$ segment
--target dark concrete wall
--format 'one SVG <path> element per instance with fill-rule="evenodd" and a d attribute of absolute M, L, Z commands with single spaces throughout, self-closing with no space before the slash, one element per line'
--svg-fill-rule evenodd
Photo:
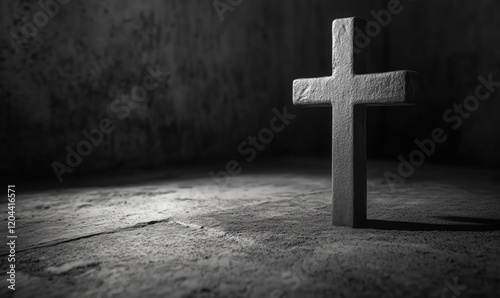
<path fill-rule="evenodd" d="M 163 166 L 170 163 L 207 162 L 238 156 L 237 145 L 267 125 L 274 107 L 280 110 L 285 105 L 298 116 L 260 156 L 279 154 L 329 155 L 330 149 L 330 111 L 326 109 L 296 109 L 291 106 L 291 82 L 294 78 L 329 75 L 331 68 L 331 21 L 336 18 L 356 15 L 371 20 L 370 11 L 384 8 L 384 1 L 245 1 L 231 12 L 226 12 L 224 23 L 219 20 L 210 0 L 134 1 L 73 1 L 68 2 L 16 55 L 5 37 L 1 44 L 1 71 L 0 94 L 3 103 L 1 117 L 3 123 L 2 154 L 7 157 L 4 167 L 22 176 L 44 173 L 52 176 L 51 161 L 64 161 L 68 145 L 74 148 L 83 137 L 81 130 L 95 128 L 103 117 L 110 117 L 117 127 L 81 164 L 75 172 L 82 173 L 118 167 Z M 415 69 L 422 72 L 424 79 L 424 105 L 418 109 L 406 108 L 370 109 L 368 130 L 369 156 L 393 158 L 412 149 L 412 140 L 417 136 L 425 136 L 439 121 L 439 115 L 450 104 L 461 99 L 473 90 L 476 75 L 498 71 L 498 38 L 494 35 L 500 6 L 492 1 L 481 1 L 463 5 L 412 1 L 370 45 L 370 72 L 397 69 Z M 440 147 L 438 156 L 454 156 L 457 162 L 465 161 L 475 164 L 498 164 L 498 103 L 496 94 L 454 136 L 453 140 Z M 135 108 L 125 120 L 119 120 L 110 110 L 111 101 L 128 92 L 147 74 L 145 69 L 149 64 L 171 74 L 165 84 L 149 93 L 149 99 Z M 0 4 L 2 37 L 16 31 L 40 9 L 36 1 L 5 1 Z"/>
<path fill-rule="evenodd" d="M 390 110 L 386 112 L 387 122 L 379 127 L 384 131 L 401 131 L 395 128 L 402 121 L 416 121 L 415 137 L 422 139 L 429 137 L 433 129 L 440 127 L 444 129 L 449 137 L 446 142 L 438 146 L 436 153 L 432 158 L 437 161 L 464 164 L 500 167 L 500 91 L 493 92 L 488 99 L 479 102 L 477 110 L 470 112 L 468 118 L 459 117 L 463 120 L 459 125 L 457 120 L 447 121 L 442 117 L 455 104 L 463 104 L 466 97 L 473 95 L 480 84 L 478 76 L 487 78 L 491 74 L 494 81 L 500 82 L 500 36 L 497 31 L 500 26 L 500 2 L 487 0 L 471 1 L 425 1 L 401 1 L 405 9 L 395 17 L 387 29 L 388 40 L 385 53 L 386 69 L 396 69 L 402 65 L 420 72 L 422 80 L 421 104 L 415 109 L 413 114 L 398 115 Z M 385 142 L 383 149 L 390 152 L 390 142 Z"/>
<path fill-rule="evenodd" d="M 157 65 L 171 75 L 166 83 L 149 94 L 149 100 L 138 107 L 123 121 L 113 118 L 116 128 L 78 167 L 78 172 L 120 166 L 146 166 L 189 161 L 203 162 L 237 155 L 238 144 L 267 125 L 274 107 L 281 110 L 284 105 L 291 106 L 291 80 L 297 76 L 325 75 L 329 72 L 331 19 L 351 14 L 357 5 L 346 1 L 333 5 L 327 1 L 304 2 L 291 4 L 286 1 L 246 1 L 233 11 L 226 13 L 224 23 L 219 20 L 211 1 L 69 1 L 18 54 L 13 54 L 10 46 L 5 40 L 2 45 L 1 95 L 4 100 L 3 116 L 7 129 L 6 143 L 7 167 L 18 173 L 45 172 L 52 174 L 50 165 L 53 160 L 64 162 L 67 144 L 73 148 L 83 139 L 82 130 L 96 128 L 100 120 L 111 115 L 110 104 L 118 96 L 129 92 L 144 77 L 146 65 Z M 324 153 L 329 151 L 329 111 L 321 111 L 321 119 L 306 111 L 296 122 L 277 136 L 275 141 L 262 155 L 274 152 L 314 152 L 320 143 Z M 9 32 L 18 32 L 24 23 L 40 10 L 36 1 L 15 1 L 1 4 L 3 37 Z M 319 125 L 324 137 L 316 138 L 313 132 Z"/>

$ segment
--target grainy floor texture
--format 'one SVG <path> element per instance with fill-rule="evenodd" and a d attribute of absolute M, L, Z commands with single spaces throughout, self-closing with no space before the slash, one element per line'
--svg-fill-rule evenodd
<path fill-rule="evenodd" d="M 368 163 L 368 228 L 358 229 L 331 226 L 331 172 L 329 160 L 297 160 L 287 159 L 261 164 L 248 165 L 239 176 L 231 178 L 227 186 L 219 187 L 207 176 L 212 167 L 177 168 L 167 171 L 117 173 L 99 177 L 71 179 L 56 188 L 17 185 L 17 250 L 16 292 L 8 291 L 6 279 L 1 279 L 0 297 L 328 297 L 500 297 L 500 176 L 498 171 L 429 165 L 423 165 L 404 183 L 391 192 L 382 174 L 387 170 L 397 171 L 397 164 L 378 161 Z M 1 245 L 1 272 L 7 271 L 7 246 Z"/>

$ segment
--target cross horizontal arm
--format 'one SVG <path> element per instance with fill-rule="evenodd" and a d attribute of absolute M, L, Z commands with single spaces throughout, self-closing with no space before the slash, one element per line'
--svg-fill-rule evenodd
<path fill-rule="evenodd" d="M 384 105 L 392 104 L 396 105 L 411 104 L 416 103 L 416 89 L 418 78 L 418 72 L 404 70 L 402 71 L 398 71 L 382 73 L 370 74 L 354 75 L 353 88 L 358 90 L 353 90 L 354 94 L 357 94 L 353 103 L 355 104 Z"/>
<path fill-rule="evenodd" d="M 320 77 L 322 78 L 302 79 L 298 79 L 293 81 L 293 101 L 294 105 L 301 106 L 315 105 L 318 106 L 331 106 L 332 95 L 329 91 L 331 88 L 331 77 Z"/>

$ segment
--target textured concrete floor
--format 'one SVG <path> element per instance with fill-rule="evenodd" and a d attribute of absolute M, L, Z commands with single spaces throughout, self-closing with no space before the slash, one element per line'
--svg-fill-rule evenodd
<path fill-rule="evenodd" d="M 89 179 L 73 179 L 65 184 L 65 189 L 40 190 L 37 185 L 25 192 L 22 185 L 17 186 L 18 235 L 17 288 L 14 297 L 361 297 L 453 297 L 449 285 L 455 282 L 466 287 L 456 297 L 500 297 L 500 174 L 495 171 L 424 165 L 406 183 L 391 193 L 383 178 L 383 171 L 396 169 L 396 164 L 373 162 L 368 165 L 368 205 L 369 229 L 355 229 L 331 226 L 330 171 L 328 160 L 280 160 L 262 166 L 256 164 L 246 167 L 241 175 L 232 179 L 228 188 L 218 188 L 205 173 L 216 168 L 193 168 L 141 173 L 122 173 Z M 6 272 L 6 246 L 1 245 L 1 271 Z M 2 277 L 0 295 L 8 298 L 11 294 L 6 289 L 6 280 Z"/>

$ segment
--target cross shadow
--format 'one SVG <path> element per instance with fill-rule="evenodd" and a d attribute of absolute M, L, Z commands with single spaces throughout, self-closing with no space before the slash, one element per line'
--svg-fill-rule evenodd
<path fill-rule="evenodd" d="M 426 223 L 405 222 L 401 221 L 378 220 L 374 219 L 367 220 L 366 224 L 363 228 L 370 229 L 389 230 L 412 231 L 493 231 L 500 230 L 500 219 L 490 219 L 469 217 L 453 216 L 443 216 L 435 218 L 448 221 L 466 223 L 468 224 L 448 224 Z"/>

